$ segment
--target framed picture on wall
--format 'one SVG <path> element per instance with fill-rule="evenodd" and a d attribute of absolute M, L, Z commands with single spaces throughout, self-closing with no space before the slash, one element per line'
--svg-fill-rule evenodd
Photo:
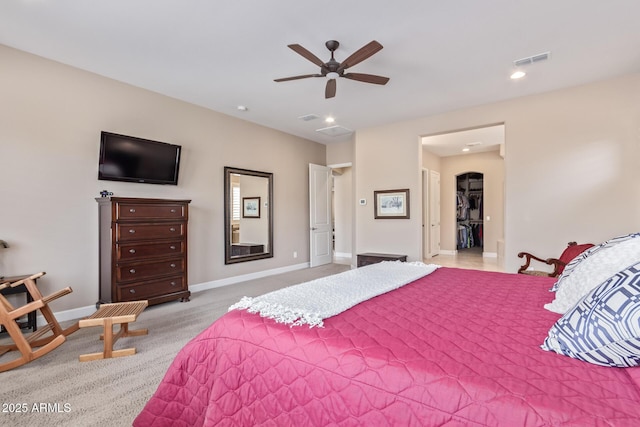
<path fill-rule="evenodd" d="M 242 197 L 243 205 L 243 218 L 260 218 L 260 197 Z"/>
<path fill-rule="evenodd" d="M 397 190 L 392 190 L 374 191 L 374 219 L 409 219 L 409 205 L 410 201 L 409 196 L 409 189 L 401 189 Z"/>

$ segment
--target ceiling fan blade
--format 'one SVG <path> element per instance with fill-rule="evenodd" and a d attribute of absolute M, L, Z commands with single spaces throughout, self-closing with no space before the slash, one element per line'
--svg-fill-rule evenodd
<path fill-rule="evenodd" d="M 325 90 L 325 97 L 326 99 L 334 97 L 336 93 L 336 79 L 328 79 L 327 82 Z"/>
<path fill-rule="evenodd" d="M 384 47 L 378 42 L 374 40 L 372 41 L 355 52 L 342 62 L 337 71 L 338 73 L 363 61 L 379 51 Z"/>
<path fill-rule="evenodd" d="M 313 63 L 323 68 L 324 64 L 325 63 L 316 56 L 305 48 L 298 44 L 291 44 L 287 46 L 297 53 Z"/>
<path fill-rule="evenodd" d="M 320 74 L 308 74 L 306 75 L 301 75 L 289 77 L 284 78 L 274 79 L 275 82 L 281 82 L 294 80 L 307 78 L 312 77 L 322 77 L 322 75 Z"/>
<path fill-rule="evenodd" d="M 359 73 L 344 73 L 342 77 L 353 80 L 369 83 L 384 85 L 390 80 L 388 77 L 386 77 L 375 75 Z"/>

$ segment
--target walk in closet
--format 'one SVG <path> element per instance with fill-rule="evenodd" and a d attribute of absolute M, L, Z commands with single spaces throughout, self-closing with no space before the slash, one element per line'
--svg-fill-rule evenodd
<path fill-rule="evenodd" d="M 470 172 L 457 176 L 456 208 L 457 230 L 457 249 L 460 250 L 483 247 L 483 174 L 476 172 Z"/>

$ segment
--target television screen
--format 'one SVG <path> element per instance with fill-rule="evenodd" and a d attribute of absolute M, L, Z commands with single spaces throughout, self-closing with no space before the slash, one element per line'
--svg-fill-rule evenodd
<path fill-rule="evenodd" d="M 103 131 L 101 137 L 98 180 L 105 180 L 177 185 L 181 146 L 129 136 L 121 135 Z"/>

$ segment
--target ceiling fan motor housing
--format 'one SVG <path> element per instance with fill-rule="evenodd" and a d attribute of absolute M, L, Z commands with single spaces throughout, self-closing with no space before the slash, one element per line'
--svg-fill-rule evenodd
<path fill-rule="evenodd" d="M 336 50 L 339 46 L 339 42 L 335 40 L 330 40 L 326 42 L 325 45 L 329 51 L 330 50 L 332 52 Z"/>

